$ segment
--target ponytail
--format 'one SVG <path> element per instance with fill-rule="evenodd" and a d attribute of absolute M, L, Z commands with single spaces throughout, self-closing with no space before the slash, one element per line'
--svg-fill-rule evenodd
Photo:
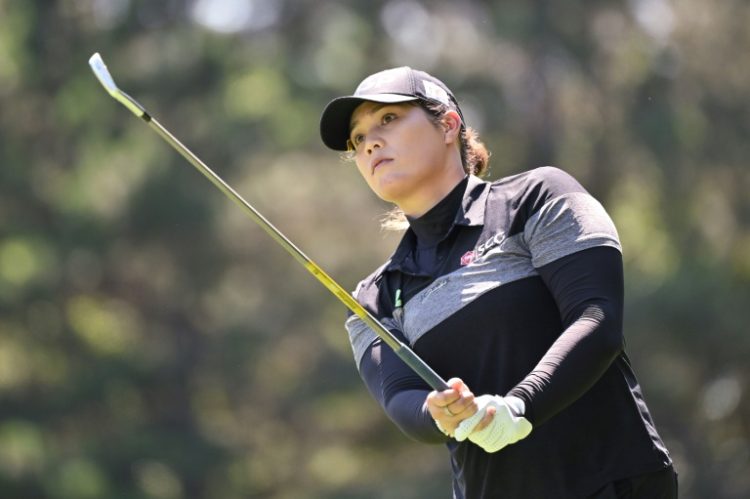
<path fill-rule="evenodd" d="M 460 140 L 461 154 L 461 158 L 464 171 L 468 174 L 481 177 L 487 174 L 489 169 L 489 162 L 490 154 L 483 142 L 479 140 L 478 134 L 472 127 L 466 127 L 462 132 Z"/>

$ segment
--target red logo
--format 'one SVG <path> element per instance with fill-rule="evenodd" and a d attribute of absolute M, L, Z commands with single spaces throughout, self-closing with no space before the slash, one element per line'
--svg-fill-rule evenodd
<path fill-rule="evenodd" d="M 474 261 L 475 256 L 475 252 L 473 251 L 468 251 L 461 257 L 460 264 L 462 266 L 466 266 L 470 264 Z"/>

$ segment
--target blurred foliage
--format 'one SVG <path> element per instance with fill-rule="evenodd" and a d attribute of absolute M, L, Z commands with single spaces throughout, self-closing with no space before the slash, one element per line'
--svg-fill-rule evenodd
<path fill-rule="evenodd" d="M 162 141 L 107 96 L 88 69 L 87 57 L 100 51 L 117 81 L 335 278 L 350 289 L 389 254 L 398 237 L 379 233 L 378 218 L 388 208 L 374 198 L 356 172 L 318 142 L 319 111 L 331 97 L 351 92 L 361 78 L 385 67 L 406 64 L 435 73 L 450 85 L 493 153 L 492 179 L 549 163 L 570 171 L 606 205 L 621 232 L 627 267 L 626 333 L 629 349 L 659 429 L 676 458 L 683 498 L 742 498 L 750 496 L 750 334 L 750 167 L 750 4 L 743 1 L 662 0 L 534 2 L 199 0 L 42 0 L 23 2 L 0 0 L 0 497 L 57 499 L 300 498 L 447 498 L 450 478 L 446 451 L 410 442 L 385 419 L 358 379 L 342 323 L 345 309 Z"/>

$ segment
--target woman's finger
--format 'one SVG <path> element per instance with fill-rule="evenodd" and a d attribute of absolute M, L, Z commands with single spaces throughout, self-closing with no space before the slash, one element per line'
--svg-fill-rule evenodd
<path fill-rule="evenodd" d="M 493 406 L 488 406 L 486 409 L 485 415 L 473 431 L 480 431 L 487 427 L 492 421 L 496 412 L 496 408 Z"/>

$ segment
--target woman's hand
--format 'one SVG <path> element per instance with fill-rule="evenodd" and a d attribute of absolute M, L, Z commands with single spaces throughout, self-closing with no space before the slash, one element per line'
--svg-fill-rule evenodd
<path fill-rule="evenodd" d="M 432 391 L 427 397 L 425 402 L 428 410 L 440 429 L 449 436 L 453 437 L 457 426 L 464 420 L 474 415 L 479 410 L 474 395 L 460 378 L 453 378 L 448 381 L 449 389 L 442 391 Z M 493 418 L 496 410 L 494 407 L 488 407 L 485 415 L 473 431 L 480 431 L 489 425 Z"/>

